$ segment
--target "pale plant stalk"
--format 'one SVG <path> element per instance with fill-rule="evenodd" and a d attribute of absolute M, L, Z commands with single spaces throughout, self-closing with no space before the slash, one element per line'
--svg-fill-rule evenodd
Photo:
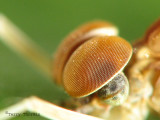
<path fill-rule="evenodd" d="M 0 120 L 4 120 L 9 119 L 15 116 L 9 114 L 12 113 L 18 113 L 18 114 L 22 113 L 26 111 L 35 112 L 35 113 L 41 115 L 39 116 L 44 116 L 46 118 L 53 120 L 104 120 L 99 118 L 98 118 L 83 114 L 69 110 L 63 108 L 56 105 L 50 103 L 46 101 L 36 97 L 32 96 L 32 97 L 27 98 L 20 102 L 10 107 L 5 109 L 5 110 L 0 111 Z"/>
<path fill-rule="evenodd" d="M 50 76 L 51 74 L 51 59 L 48 54 L 41 49 L 31 41 L 31 39 L 20 30 L 10 21 L 2 14 L 0 14 L 0 40 L 15 51 L 21 55 L 27 58 L 39 68 L 42 72 L 47 74 L 47 76 Z"/>

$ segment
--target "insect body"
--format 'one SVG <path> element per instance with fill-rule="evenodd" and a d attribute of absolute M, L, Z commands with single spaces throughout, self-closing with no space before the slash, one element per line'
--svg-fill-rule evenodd
<path fill-rule="evenodd" d="M 158 20 L 147 30 L 143 38 L 142 38 L 134 44 L 135 53 L 133 55 L 132 61 L 128 67 L 128 76 L 130 80 L 130 84 L 134 86 L 131 86 L 130 88 L 131 95 L 135 100 L 135 101 L 144 98 L 142 99 L 146 99 L 147 103 L 148 104 L 149 104 L 152 109 L 159 113 L 160 113 L 160 89 L 159 91 L 160 85 L 160 61 L 160 20 Z"/>

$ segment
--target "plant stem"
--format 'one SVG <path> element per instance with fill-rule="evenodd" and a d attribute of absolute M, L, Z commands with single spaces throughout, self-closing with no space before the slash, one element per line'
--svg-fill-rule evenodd
<path fill-rule="evenodd" d="M 51 59 L 48 54 L 41 49 L 31 41 L 29 37 L 25 35 L 22 31 L 17 28 L 12 22 L 7 19 L 4 15 L 0 14 L 0 40 L 4 43 L 9 47 L 13 49 L 14 51 L 27 58 L 42 71 L 48 76 L 50 77 L 51 75 Z"/>

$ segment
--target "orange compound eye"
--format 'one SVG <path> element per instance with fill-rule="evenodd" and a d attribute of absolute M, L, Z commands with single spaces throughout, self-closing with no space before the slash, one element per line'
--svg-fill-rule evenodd
<path fill-rule="evenodd" d="M 119 84 L 118 82 L 114 82 L 110 83 L 112 80 L 117 81 L 117 79 L 113 79 L 118 75 L 123 76 L 118 78 L 123 78 L 123 86 L 121 83 L 121 89 L 118 91 L 114 90 L 114 96 L 110 97 L 110 101 L 116 101 L 114 102 L 107 102 L 115 105 L 120 104 L 125 100 L 128 93 L 129 88 L 128 81 L 122 72 L 124 67 L 126 66 L 131 57 L 132 53 L 132 48 L 130 44 L 125 40 L 121 38 L 116 36 L 117 32 L 116 27 L 110 24 L 102 22 L 93 23 L 76 30 L 80 32 L 74 32 L 62 42 L 55 56 L 54 67 L 54 75 L 56 82 L 63 86 L 66 91 L 70 96 L 75 97 L 84 97 L 96 92 L 108 84 L 108 83 L 112 84 Z M 118 97 L 123 97 L 123 99 L 117 99 L 117 101 L 113 98 L 118 95 Z M 122 95 L 122 91 L 126 95 Z"/>

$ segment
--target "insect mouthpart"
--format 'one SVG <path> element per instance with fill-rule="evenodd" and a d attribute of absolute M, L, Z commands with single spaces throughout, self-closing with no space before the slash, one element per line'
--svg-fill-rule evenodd
<path fill-rule="evenodd" d="M 116 75 L 108 84 L 103 87 L 97 92 L 100 99 L 101 99 L 108 104 L 112 105 L 116 105 L 114 106 L 122 104 L 126 99 L 128 95 L 129 91 L 129 86 L 127 77 L 122 73 L 120 73 Z"/>

